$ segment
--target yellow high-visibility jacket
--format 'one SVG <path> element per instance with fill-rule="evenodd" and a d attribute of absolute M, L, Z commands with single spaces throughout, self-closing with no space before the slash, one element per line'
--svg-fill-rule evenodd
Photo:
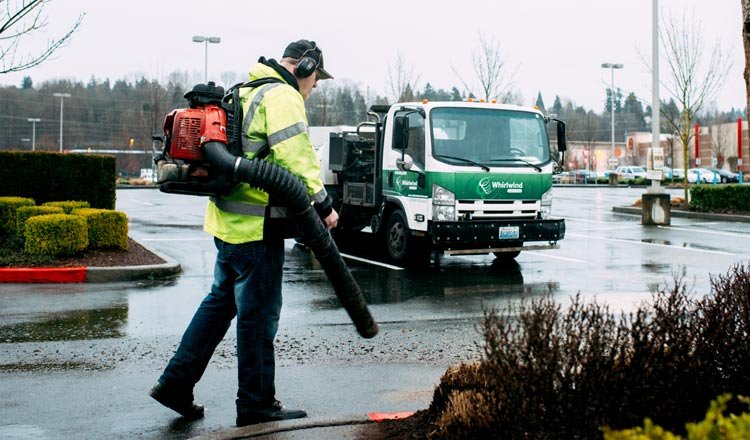
<path fill-rule="evenodd" d="M 301 179 L 306 186 L 313 202 L 320 203 L 326 199 L 327 194 L 320 176 L 320 165 L 309 136 L 303 96 L 292 86 L 285 82 L 267 84 L 254 88 L 241 88 L 240 95 L 244 115 L 242 144 L 244 157 L 251 159 L 268 144 L 271 153 L 264 159 L 283 167 Z M 284 217 L 284 209 L 268 206 L 268 194 L 244 183 L 239 185 L 229 194 L 220 198 L 212 197 L 208 204 L 205 217 L 204 230 L 223 241 L 235 244 L 263 240 L 264 220 L 267 208 L 271 217 Z M 285 79 L 269 65 L 257 63 L 250 70 L 249 81 L 270 77 Z"/>

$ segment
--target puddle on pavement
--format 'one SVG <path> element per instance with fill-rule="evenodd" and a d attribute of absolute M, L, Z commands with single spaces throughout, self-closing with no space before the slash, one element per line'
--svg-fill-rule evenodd
<path fill-rule="evenodd" d="M 31 425 L 22 425 L 16 424 L 14 425 L 0 425 L 0 438 L 11 439 L 26 440 L 49 438 L 46 431 L 42 427 Z"/>
<path fill-rule="evenodd" d="M 81 310 L 49 314 L 44 316 L 44 320 L 32 321 L 0 326 L 0 342 L 5 343 L 39 342 L 115 338 L 123 337 L 128 319 L 128 306 L 124 305 L 112 308 L 88 310 Z"/>
<path fill-rule="evenodd" d="M 508 261 L 499 259 L 478 261 L 459 257 L 442 257 L 423 267 L 410 267 L 403 270 L 395 270 L 346 259 L 346 263 L 363 292 L 366 301 L 370 305 L 399 303 L 418 298 L 439 301 L 463 296 L 490 299 L 499 295 L 535 295 L 553 292 L 559 289 L 559 283 L 525 283 L 521 265 L 515 260 Z M 284 273 L 284 284 L 304 283 L 308 291 L 311 285 L 320 286 L 327 290 L 329 284 L 318 262 L 307 248 L 295 243 L 287 252 Z M 384 262 L 373 244 L 368 240 L 354 241 L 365 245 L 349 252 L 358 257 Z M 334 297 L 329 296 L 312 301 L 315 310 L 334 310 L 340 308 L 339 301 Z M 320 271 L 320 277 L 312 279 L 309 272 Z"/>
<path fill-rule="evenodd" d="M 643 239 L 640 241 L 644 243 L 655 244 L 692 249 L 700 250 L 715 251 L 724 251 L 724 249 L 701 245 L 693 243 L 684 242 L 680 243 L 674 243 L 668 240 L 656 239 Z"/>
<path fill-rule="evenodd" d="M 668 273 L 673 269 L 671 264 L 660 263 L 648 262 L 646 263 L 640 264 L 644 271 L 656 274 L 663 274 Z"/>

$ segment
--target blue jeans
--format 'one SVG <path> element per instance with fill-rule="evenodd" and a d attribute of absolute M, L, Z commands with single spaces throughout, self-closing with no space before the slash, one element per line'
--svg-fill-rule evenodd
<path fill-rule="evenodd" d="M 281 289 L 284 258 L 284 247 L 282 239 L 233 244 L 214 238 L 218 252 L 214 273 L 214 282 L 210 292 L 201 303 L 186 331 L 175 354 L 167 366 L 159 381 L 189 390 L 200 380 L 216 347 L 225 335 L 233 318 L 237 316 L 237 338 L 238 382 L 237 405 L 238 411 L 267 407 L 275 400 L 275 371 L 274 344 L 282 302 Z"/>

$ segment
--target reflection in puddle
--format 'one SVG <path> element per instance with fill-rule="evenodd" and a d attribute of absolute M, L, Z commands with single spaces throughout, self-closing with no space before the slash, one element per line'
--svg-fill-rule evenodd
<path fill-rule="evenodd" d="M 347 261 L 347 265 L 361 288 L 368 304 L 374 305 L 381 304 L 400 303 L 416 298 L 447 299 L 474 298 L 489 299 L 494 296 L 511 294 L 533 296 L 546 294 L 560 289 L 557 282 L 548 282 L 525 284 L 521 265 L 515 260 L 508 261 L 495 258 L 490 265 L 485 261 L 479 262 L 461 258 L 440 258 L 438 263 L 417 267 L 411 267 L 404 270 L 395 270 L 354 261 Z M 308 249 L 299 245 L 295 245 L 287 251 L 284 275 L 284 283 L 304 282 L 309 290 L 309 284 L 327 285 L 328 282 L 319 264 Z M 313 300 L 314 307 L 319 310 L 333 310 L 341 307 L 336 297 L 327 296 Z M 379 260 L 370 247 L 369 251 L 351 252 L 358 257 Z M 320 278 L 311 278 L 310 271 L 320 270 Z"/>
<path fill-rule="evenodd" d="M 715 251 L 725 251 L 724 249 L 692 243 L 683 242 L 681 243 L 674 243 L 668 240 L 656 239 L 641 239 L 641 242 L 646 243 L 677 247 L 700 250 Z"/>
<path fill-rule="evenodd" d="M 177 285 L 178 278 L 168 278 L 166 279 L 140 280 L 134 283 L 134 284 L 130 286 L 140 290 L 149 290 L 159 288 L 167 287 L 171 287 Z"/>
<path fill-rule="evenodd" d="M 124 328 L 127 323 L 128 315 L 128 305 L 122 305 L 112 308 L 88 310 L 79 310 L 45 315 L 45 321 L 37 321 L 17 323 L 0 327 L 0 342 L 8 343 L 54 341 L 117 338 L 124 336 Z"/>
<path fill-rule="evenodd" d="M 661 274 L 668 273 L 672 268 L 671 264 L 661 263 L 648 262 L 646 263 L 642 263 L 641 266 L 644 271 L 657 274 Z"/>
<path fill-rule="evenodd" d="M 456 265 L 436 267 L 415 268 L 399 271 L 378 268 L 356 269 L 353 274 L 363 290 L 366 299 L 369 304 L 398 303 L 417 297 L 429 297 L 438 298 L 492 294 L 522 291 L 524 282 L 519 263 L 514 261 L 510 264 L 496 265 Z"/>

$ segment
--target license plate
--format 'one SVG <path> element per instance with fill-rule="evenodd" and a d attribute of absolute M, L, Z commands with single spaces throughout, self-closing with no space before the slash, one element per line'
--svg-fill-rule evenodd
<path fill-rule="evenodd" d="M 520 235 L 518 226 L 510 226 L 506 227 L 499 227 L 499 239 L 518 239 Z"/>

